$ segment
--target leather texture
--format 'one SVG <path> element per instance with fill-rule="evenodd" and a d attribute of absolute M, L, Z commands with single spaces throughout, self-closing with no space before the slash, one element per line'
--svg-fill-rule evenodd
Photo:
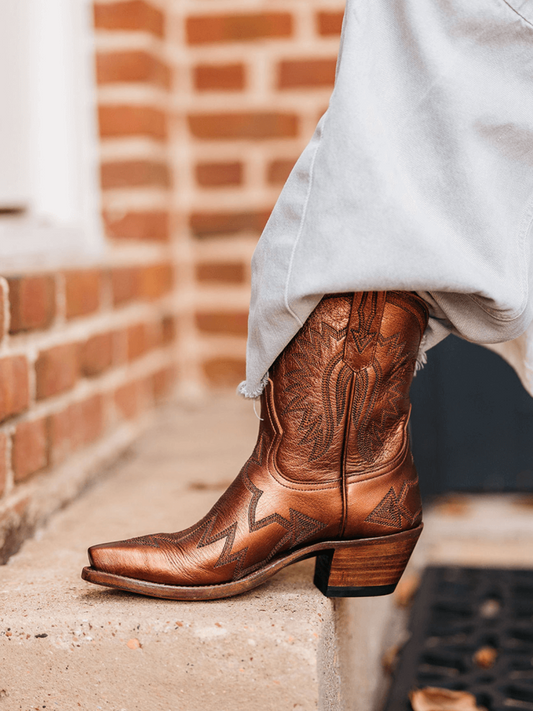
<path fill-rule="evenodd" d="M 261 421 L 255 449 L 235 480 L 201 522 L 179 533 L 162 533 L 91 547 L 89 554 L 92 566 L 98 570 L 140 580 L 173 585 L 210 585 L 239 580 L 262 567 L 278 555 L 316 542 L 381 536 L 415 528 L 421 521 L 421 506 L 417 477 L 408 441 L 407 425 L 410 411 L 409 392 L 420 341 L 428 320 L 428 308 L 418 296 L 405 292 L 366 292 L 325 296 L 304 325 L 274 363 L 261 402 Z"/>

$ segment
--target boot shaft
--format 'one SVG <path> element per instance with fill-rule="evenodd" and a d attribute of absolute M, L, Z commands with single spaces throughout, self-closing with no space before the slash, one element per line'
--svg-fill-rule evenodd
<path fill-rule="evenodd" d="M 343 470 L 347 478 L 381 472 L 385 468 L 389 468 L 407 445 L 407 427 L 411 407 L 409 393 L 415 369 L 421 339 L 427 325 L 428 313 L 425 303 L 416 295 L 404 292 L 354 294 L 352 314 L 347 336 L 346 351 L 354 355 L 347 361 L 353 369 L 351 396 L 347 414 L 345 459 L 343 465 Z M 353 342 L 357 344 L 354 352 Z"/>
<path fill-rule="evenodd" d="M 324 297 L 301 329 L 272 366 L 269 398 L 273 405 L 281 434 L 276 453 L 277 467 L 284 477 L 299 484 L 320 485 L 386 471 L 406 447 L 406 427 L 410 411 L 409 392 L 421 338 L 427 324 L 428 314 L 426 304 L 414 294 L 403 292 L 358 292 Z"/>

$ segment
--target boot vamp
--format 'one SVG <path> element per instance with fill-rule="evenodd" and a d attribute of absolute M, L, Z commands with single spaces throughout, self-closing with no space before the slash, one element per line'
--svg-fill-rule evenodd
<path fill-rule="evenodd" d="M 173 585 L 213 585 L 240 579 L 259 569 L 284 552 L 299 548 L 317 540 L 328 540 L 338 536 L 341 516 L 341 504 L 338 488 L 315 491 L 290 489 L 273 478 L 266 470 L 257 468 L 248 462 L 234 482 L 205 517 L 194 526 L 177 533 L 160 533 L 127 540 L 94 546 L 89 552 L 92 566 L 98 570 L 136 579 Z"/>

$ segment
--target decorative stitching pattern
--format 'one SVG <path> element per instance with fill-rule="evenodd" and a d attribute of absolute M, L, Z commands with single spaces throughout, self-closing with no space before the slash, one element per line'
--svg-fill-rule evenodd
<path fill-rule="evenodd" d="M 291 357 L 296 361 L 297 367 L 285 373 L 287 384 L 284 389 L 284 393 L 289 395 L 289 400 L 281 415 L 285 415 L 291 413 L 302 413 L 298 429 L 302 434 L 298 445 L 313 444 L 307 458 L 309 462 L 317 460 L 327 452 L 333 441 L 336 428 L 344 415 L 347 399 L 347 392 L 351 371 L 344 364 L 334 380 L 334 371 L 342 360 L 342 351 L 338 351 L 324 363 L 324 354 L 331 350 L 330 340 L 340 343 L 346 338 L 347 327 L 338 330 L 325 322 L 321 322 L 318 328 L 310 328 L 298 338 L 298 350 L 291 351 Z M 316 373 L 311 366 L 322 363 L 320 392 L 321 398 L 321 407 L 317 408 L 316 403 L 310 396 L 316 386 Z"/>
<path fill-rule="evenodd" d="M 257 507 L 264 492 L 250 481 L 248 470 L 251 464 L 261 466 L 265 452 L 264 436 L 262 433 L 252 455 L 243 468 L 240 475 L 246 488 L 252 494 L 248 509 L 248 525 L 249 533 L 253 533 L 275 523 L 287 531 L 272 549 L 267 557 L 255 564 L 245 568 L 244 564 L 249 546 L 232 553 L 238 529 L 238 521 L 234 522 L 219 533 L 215 534 L 218 512 L 178 537 L 165 536 L 160 534 L 136 539 L 137 542 L 154 547 L 160 547 L 158 542 L 162 541 L 175 545 L 179 542 L 183 542 L 198 534 L 203 529 L 200 539 L 196 545 L 197 548 L 203 548 L 225 539 L 224 547 L 213 568 L 218 568 L 231 563 L 236 563 L 233 580 L 246 576 L 267 563 L 279 552 L 285 548 L 293 548 L 324 528 L 326 524 L 295 509 L 289 507 L 289 520 L 277 513 L 271 514 L 257 521 Z"/>
<path fill-rule="evenodd" d="M 413 355 L 405 342 L 401 341 L 399 333 L 389 337 L 378 335 L 378 345 L 386 350 L 385 355 L 393 360 L 386 379 L 379 361 L 377 358 L 369 369 L 356 373 L 355 394 L 351 415 L 356 434 L 358 452 L 364 461 L 371 462 L 375 459 L 376 453 L 384 444 L 387 436 L 388 426 L 391 421 L 396 422 L 407 410 L 408 392 L 405 384 L 409 382 L 408 369 L 413 367 Z M 381 410 L 377 407 L 377 403 L 385 404 Z M 386 387 L 386 398 L 382 393 Z M 373 375 L 371 387 L 370 373 Z"/>
<path fill-rule="evenodd" d="M 408 523 L 412 524 L 416 519 L 421 511 L 420 509 L 413 514 L 406 505 L 406 500 L 411 488 L 417 486 L 417 482 L 413 481 L 404 481 L 399 495 L 398 496 L 392 486 L 387 493 L 365 520 L 367 522 L 374 523 L 379 525 L 397 529 L 402 529 L 402 518 L 406 519 Z"/>
<path fill-rule="evenodd" d="M 378 334 L 378 330 L 369 330 L 374 326 L 378 311 L 377 294 L 370 292 L 365 292 L 359 304 L 357 309 L 359 321 L 359 325 L 358 329 L 351 328 L 350 333 L 352 337 L 354 345 L 359 355 L 362 355 L 368 347 L 375 344 Z M 370 301 L 370 307 L 367 306 Z"/>

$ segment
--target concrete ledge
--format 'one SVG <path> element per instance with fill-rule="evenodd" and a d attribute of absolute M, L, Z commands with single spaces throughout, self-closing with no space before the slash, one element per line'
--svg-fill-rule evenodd
<path fill-rule="evenodd" d="M 200 603 L 159 601 L 88 585 L 79 578 L 89 544 L 191 525 L 209 508 L 238 471 L 254 444 L 257 425 L 251 404 L 234 397 L 222 397 L 190 411 L 175 406 L 165 409 L 156 425 L 115 468 L 112 475 L 55 518 L 43 533 L 30 542 L 0 570 L 0 709 L 106 709 L 110 711 L 243 711 L 284 710 L 370 711 L 380 683 L 379 662 L 386 637 L 392 635 L 389 620 L 394 608 L 391 598 L 332 601 L 325 598 L 312 584 L 314 561 L 306 561 L 287 569 L 259 589 L 231 600 Z"/>
<path fill-rule="evenodd" d="M 533 499 L 525 497 L 456 497 L 426 512 L 426 527 L 397 596 L 333 601 L 325 599 L 312 584 L 314 561 L 306 561 L 287 569 L 257 590 L 232 600 L 197 603 L 158 601 L 87 585 L 79 578 L 89 544 L 163 530 L 176 530 L 196 522 L 235 476 L 253 446 L 258 425 L 250 403 L 232 396 L 215 398 L 197 408 L 171 406 L 159 414 L 157 422 L 114 468 L 110 476 L 60 514 L 0 570 L 0 709 L 30 711 L 35 709 L 145 711 L 377 711 L 388 685 L 380 663 L 385 650 L 393 651 L 404 638 L 405 610 L 396 605 L 410 599 L 418 575 L 427 563 L 440 564 L 533 566 Z"/>

